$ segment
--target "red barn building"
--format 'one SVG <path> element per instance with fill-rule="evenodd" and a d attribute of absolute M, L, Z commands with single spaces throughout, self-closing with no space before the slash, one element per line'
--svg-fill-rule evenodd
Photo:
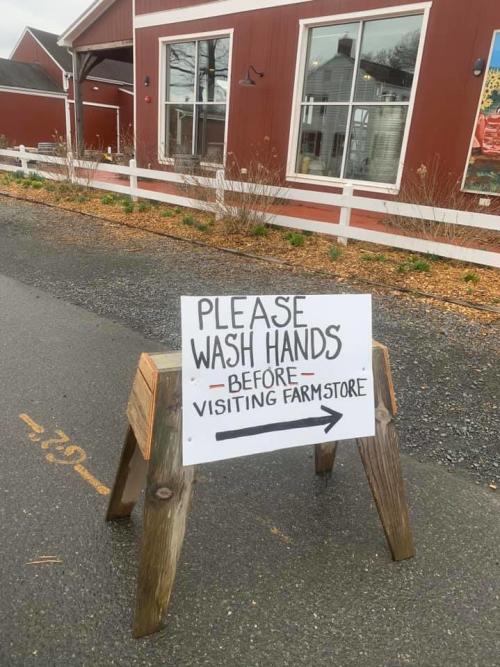
<path fill-rule="evenodd" d="M 66 115 L 65 111 L 66 95 L 61 87 L 38 65 L 13 62 L 7 59 L 0 59 L 0 135 L 6 138 L 8 144 L 12 146 L 22 144 L 29 146 L 35 146 L 40 142 L 53 140 L 54 135 L 65 134 L 66 130 Z"/>
<path fill-rule="evenodd" d="M 189 155 L 209 166 L 222 165 L 232 153 L 244 166 L 264 144 L 275 148 L 280 167 L 288 183 L 325 190 L 351 184 L 359 191 L 397 192 L 406 177 L 439 157 L 442 173 L 461 179 L 468 158 L 488 55 L 495 29 L 500 29 L 500 3 L 489 0 L 438 0 L 411 3 L 397 0 L 175 0 L 98 0 L 66 32 L 58 43 L 73 50 L 77 62 L 90 52 L 111 57 L 112 51 L 134 53 L 136 92 L 136 141 L 142 163 L 153 160 L 167 168 L 178 154 Z"/>
<path fill-rule="evenodd" d="M 4 134 L 10 145 L 21 144 L 34 147 L 40 142 L 67 141 L 71 146 L 74 130 L 73 60 L 67 49 L 58 45 L 58 35 L 27 27 L 13 50 L 9 60 L 0 59 L 0 135 Z M 85 125 L 85 147 L 105 150 L 110 146 L 114 152 L 121 148 L 120 142 L 127 133 L 133 135 L 133 65 L 108 59 L 97 63 L 81 86 L 84 107 Z"/>

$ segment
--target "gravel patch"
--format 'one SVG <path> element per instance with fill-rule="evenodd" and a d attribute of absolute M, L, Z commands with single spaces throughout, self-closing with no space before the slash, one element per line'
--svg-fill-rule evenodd
<path fill-rule="evenodd" d="M 232 255 L 79 215 L 0 197 L 0 272 L 96 313 L 123 323 L 172 350 L 180 347 L 179 297 L 183 295 L 257 293 L 333 293 L 362 291 L 347 283 Z M 420 460 L 434 462 L 453 471 L 461 471 L 481 484 L 500 483 L 500 445 L 498 437 L 500 336 L 498 326 L 481 324 L 400 294 L 385 292 L 374 294 L 374 335 L 390 349 L 400 411 L 398 425 L 402 450 Z"/>

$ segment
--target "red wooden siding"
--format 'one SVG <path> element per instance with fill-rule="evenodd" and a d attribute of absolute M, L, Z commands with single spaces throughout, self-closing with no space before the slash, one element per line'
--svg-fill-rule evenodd
<path fill-rule="evenodd" d="M 129 143 L 133 143 L 134 125 L 134 96 L 119 90 L 120 120 L 120 132 L 123 138 Z"/>
<path fill-rule="evenodd" d="M 63 73 L 61 69 L 35 39 L 31 33 L 26 32 L 19 43 L 11 58 L 14 61 L 40 65 L 46 72 L 58 85 L 63 86 Z"/>
<path fill-rule="evenodd" d="M 117 120 L 117 110 L 113 108 L 95 107 L 84 105 L 84 140 L 86 149 L 93 150 L 107 151 L 108 146 L 111 146 L 112 150 L 116 152 L 117 146 L 117 135 L 118 131 Z M 74 105 L 70 103 L 71 117 L 71 126 L 72 136 L 75 136 L 74 109 Z"/>
<path fill-rule="evenodd" d="M 89 45 L 100 44 L 132 40 L 133 36 L 132 0 L 117 0 L 108 10 L 74 41 L 74 47 Z"/>
<path fill-rule="evenodd" d="M 234 28 L 231 92 L 229 114 L 228 151 L 232 151 L 244 162 L 267 135 L 277 151 L 284 168 L 287 156 L 300 19 L 407 4 L 403 0 L 315 0 L 309 2 L 179 24 L 136 30 L 136 64 L 139 81 L 147 74 L 152 78 L 147 94 L 152 97 L 152 103 L 146 104 L 144 90 L 140 90 L 137 99 L 138 143 L 149 156 L 157 152 L 158 116 L 158 37 L 197 33 Z M 483 79 L 472 76 L 472 64 L 477 57 L 487 58 L 494 28 L 500 28 L 500 3 L 492 3 L 488 0 L 434 0 L 421 70 L 406 159 L 406 166 L 414 169 L 423 163 L 428 164 L 439 154 L 443 168 L 459 177 L 464 170 Z M 266 75 L 254 88 L 241 88 L 238 83 L 251 63 Z M 192 1 L 162 2 L 158 0 L 136 0 L 141 10 L 164 9 L 176 6 L 199 4 Z"/>
<path fill-rule="evenodd" d="M 136 0 L 136 14 L 140 14 L 161 11 L 192 6 L 199 4 L 206 4 L 207 0 Z"/>
<path fill-rule="evenodd" d="M 39 142 L 53 142 L 55 136 L 61 136 L 66 140 L 65 103 L 64 98 L 53 98 L 13 93 L 0 92 L 0 135 L 5 135 L 9 141 L 10 146 L 22 144 L 35 148 Z"/>

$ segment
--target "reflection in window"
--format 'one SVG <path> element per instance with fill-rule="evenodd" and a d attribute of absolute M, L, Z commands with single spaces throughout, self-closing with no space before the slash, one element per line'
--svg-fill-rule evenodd
<path fill-rule="evenodd" d="M 310 28 L 301 107 L 301 115 L 296 168 L 297 173 L 391 184 L 396 183 L 421 34 L 422 14 L 354 23 Z"/>
<path fill-rule="evenodd" d="M 177 153 L 188 154 L 192 154 L 193 130 L 193 105 L 169 104 L 166 107 L 166 137 L 168 138 L 167 155 L 173 155 Z"/>
<path fill-rule="evenodd" d="M 357 73 L 355 100 L 363 102 L 376 101 L 394 102 L 399 101 L 409 102 L 410 97 L 419 45 L 420 41 L 421 16 L 409 16 L 368 22 L 364 25 L 360 56 Z"/>
<path fill-rule="evenodd" d="M 352 114 L 351 129 L 346 165 L 345 176 L 350 179 L 386 183 L 394 183 L 396 180 L 407 112 L 407 106 L 379 106 L 354 107 Z"/>
<path fill-rule="evenodd" d="M 195 59 L 196 61 L 196 46 L 195 42 L 187 42 L 189 43 L 174 44 L 167 46 L 168 60 L 167 91 L 167 100 L 171 102 L 177 102 L 182 103 L 194 101 Z"/>
<path fill-rule="evenodd" d="M 170 44 L 166 45 L 167 78 L 166 83 L 164 155 L 171 157 L 177 154 L 197 156 L 204 161 L 219 164 L 223 163 L 225 139 L 227 108 L 229 57 L 229 37 Z"/>
<path fill-rule="evenodd" d="M 198 74 L 199 87 L 197 100 L 203 102 L 226 102 L 227 94 L 229 59 L 228 39 L 216 39 L 199 42 L 199 51 Z"/>
<path fill-rule="evenodd" d="M 219 164 L 223 163 L 224 153 L 225 125 L 226 117 L 226 109 L 225 105 L 198 105 L 196 110 L 197 140 L 196 154 L 200 156 L 205 162 Z"/>
<path fill-rule="evenodd" d="M 329 26 L 314 28 L 311 33 L 308 49 L 307 64 L 303 97 L 304 101 L 313 102 L 324 99 L 331 102 L 346 102 L 350 101 L 354 66 L 355 45 L 359 30 L 359 24 L 337 26 Z"/>
<path fill-rule="evenodd" d="M 302 112 L 303 117 L 299 145 L 298 170 L 302 173 L 324 176 L 340 177 L 346 132 L 348 112 L 348 106 L 304 106 Z"/>

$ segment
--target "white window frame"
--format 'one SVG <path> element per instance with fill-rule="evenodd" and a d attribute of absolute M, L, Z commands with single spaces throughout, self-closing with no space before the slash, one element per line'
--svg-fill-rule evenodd
<path fill-rule="evenodd" d="M 223 164 L 205 162 L 201 162 L 202 166 L 215 169 L 226 165 L 227 153 L 228 127 L 230 100 L 234 29 L 229 28 L 223 30 L 200 33 L 185 34 L 159 38 L 159 71 L 160 75 L 158 103 L 159 103 L 158 116 L 158 162 L 161 164 L 170 165 L 174 165 L 174 159 L 166 155 L 166 131 L 165 127 L 166 91 L 167 75 L 166 77 L 167 65 L 167 50 L 166 45 L 191 41 L 202 41 L 207 39 L 222 38 L 229 38 L 228 88 L 227 88 L 225 128 L 223 155 Z"/>
<path fill-rule="evenodd" d="M 429 18 L 432 2 L 423 2 L 405 5 L 305 19 L 299 20 L 299 38 L 295 77 L 287 161 L 286 180 L 291 182 L 336 187 L 351 185 L 360 190 L 393 194 L 399 193 L 416 97 L 427 33 Z M 378 183 L 369 181 L 302 174 L 297 172 L 297 157 L 301 123 L 302 95 L 305 77 L 309 31 L 313 28 L 327 25 L 340 24 L 356 21 L 362 22 L 367 20 L 402 17 L 412 15 L 423 15 L 420 42 L 416 60 L 413 84 L 409 102 L 404 105 L 408 108 L 397 175 L 396 184 Z M 346 146 L 343 163 L 346 159 L 349 136 L 346 135 Z M 350 118 L 353 104 L 349 102 L 349 118 Z M 361 46 L 358 38 L 357 50 Z M 348 124 L 347 133 L 351 132 Z"/>

